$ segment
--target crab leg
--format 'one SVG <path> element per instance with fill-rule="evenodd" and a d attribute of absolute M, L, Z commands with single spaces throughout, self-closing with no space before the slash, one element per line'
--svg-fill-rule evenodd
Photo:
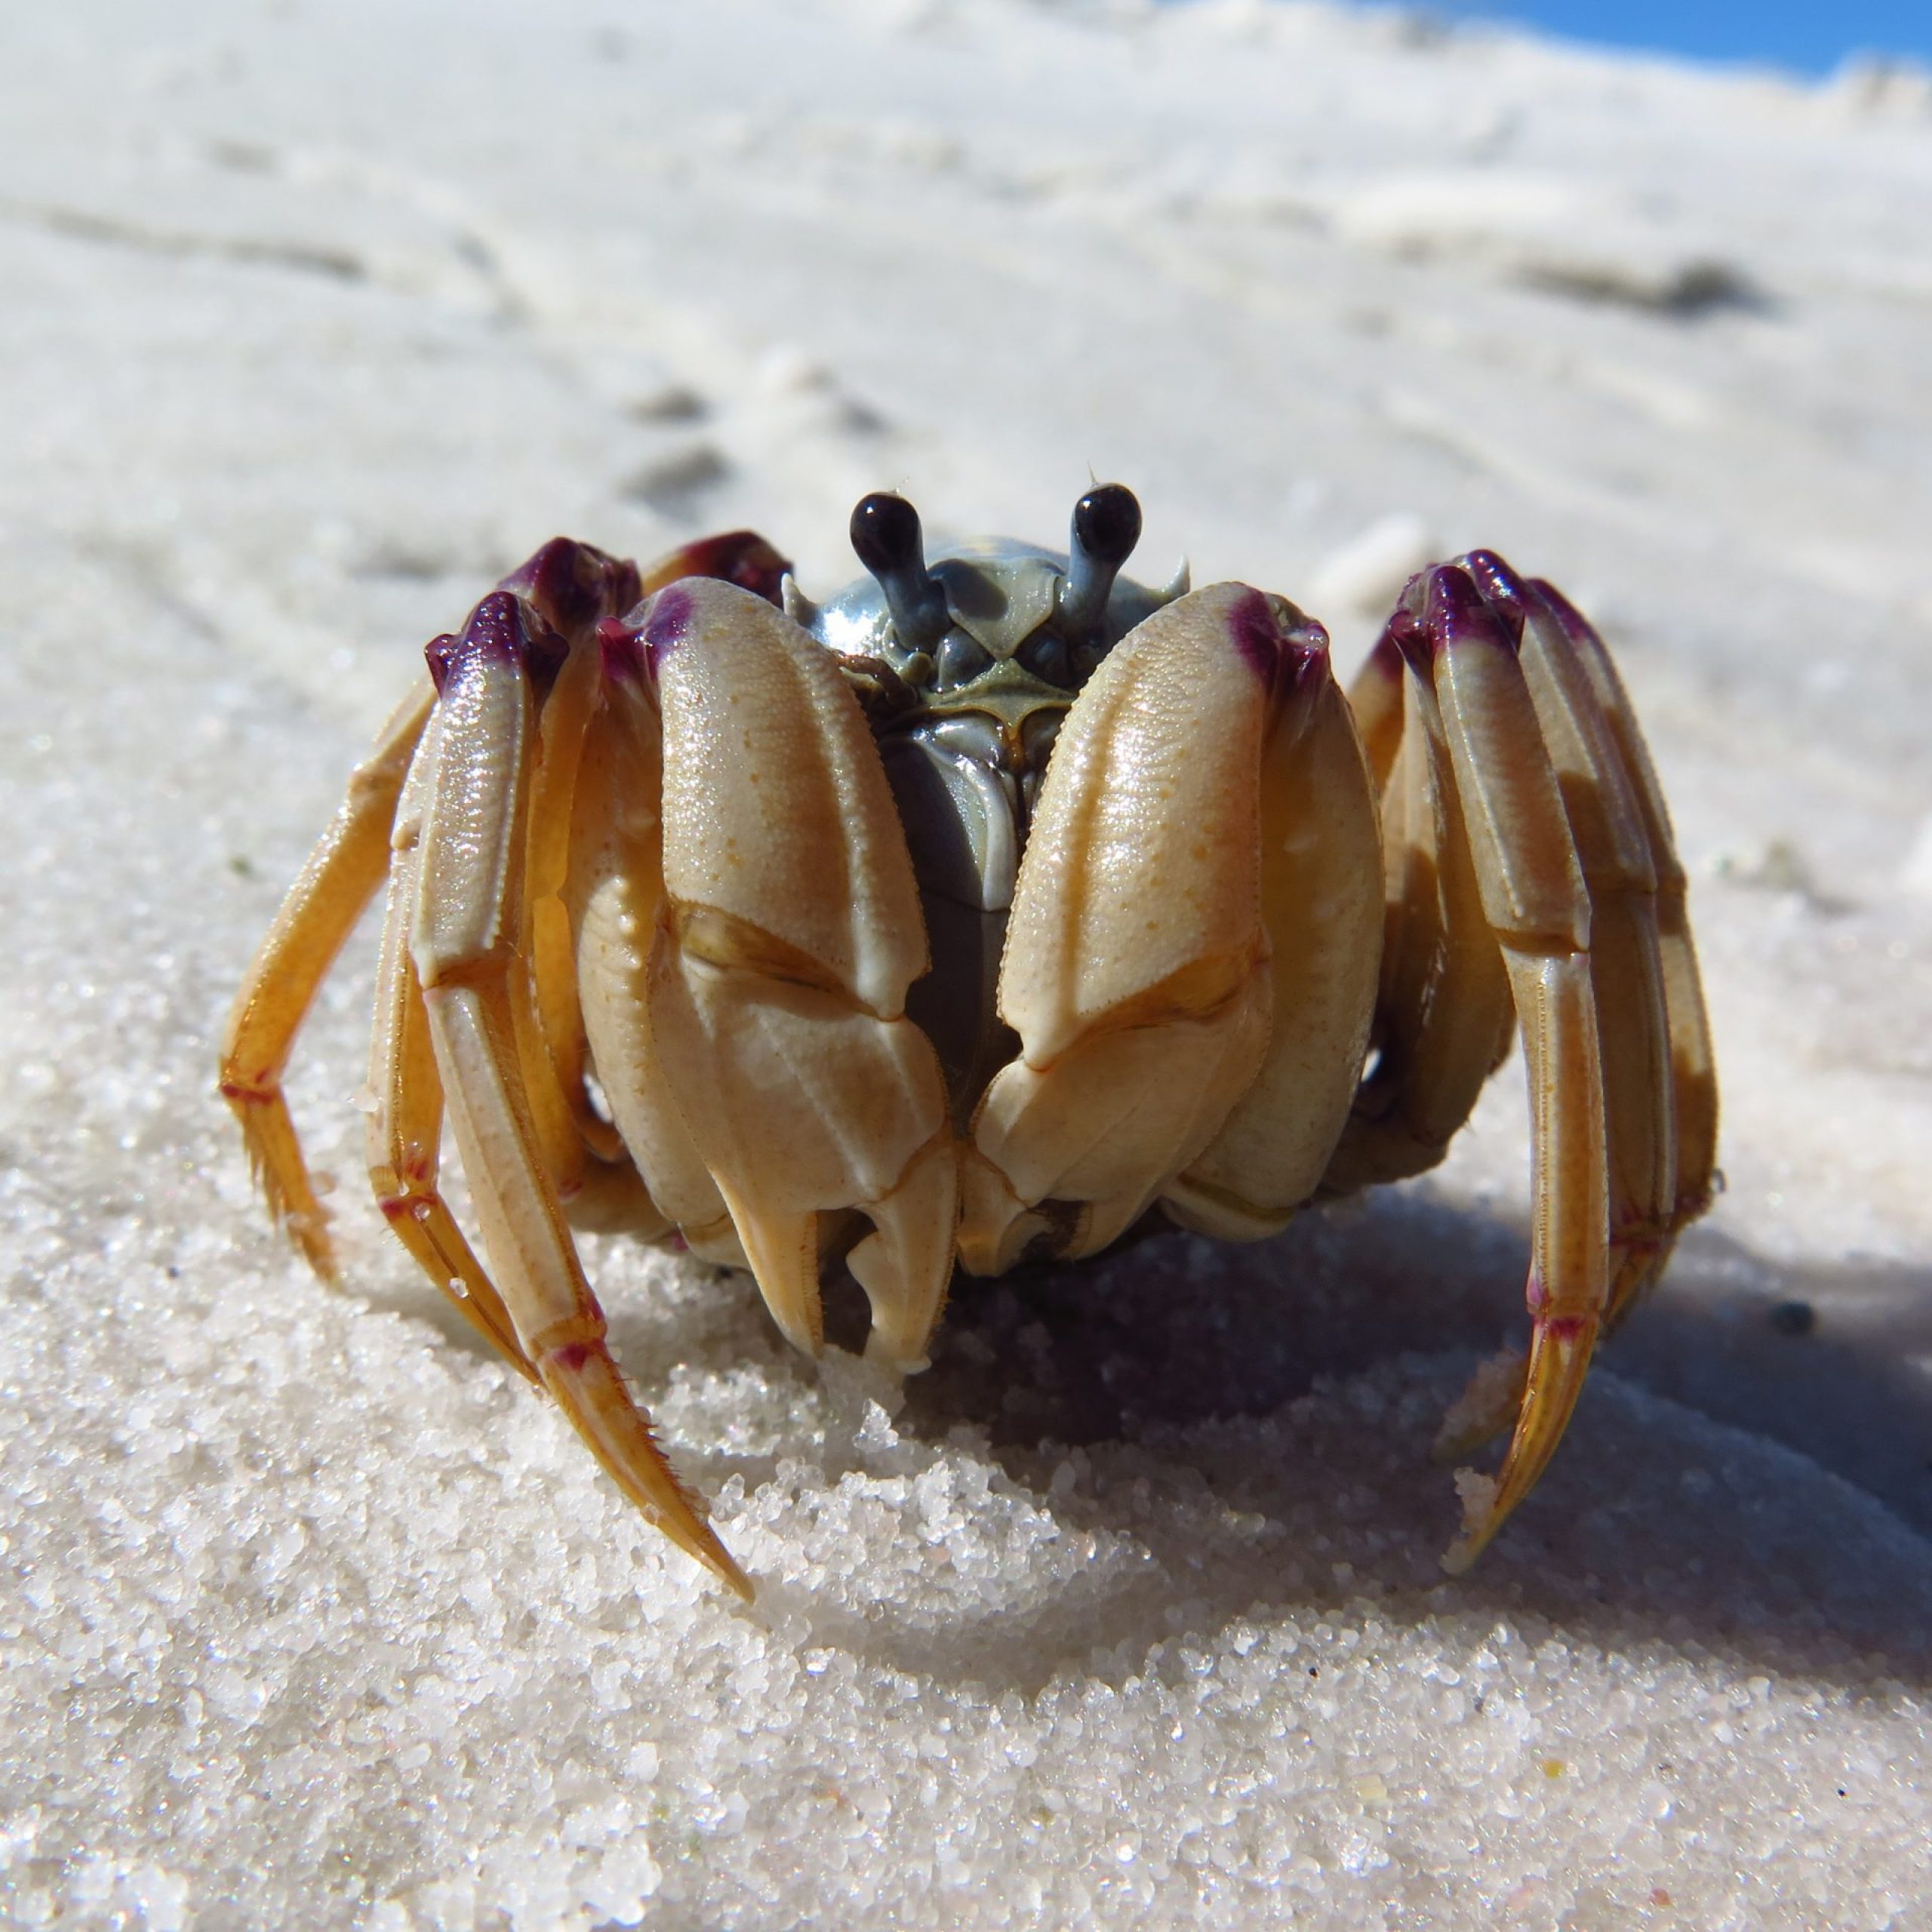
<path fill-rule="evenodd" d="M 419 891 L 422 823 L 439 749 L 438 723 L 432 719 L 403 789 L 395 814 L 387 905 L 378 966 L 370 1078 L 372 1107 L 367 1128 L 368 1168 L 377 1203 L 392 1229 L 432 1281 L 521 1374 L 535 1380 L 500 1298 L 451 1216 L 438 1189 L 444 1092 L 435 1062 L 423 995 L 409 951 L 410 934 Z"/>
<path fill-rule="evenodd" d="M 1552 598 L 1538 593 L 1491 552 L 1472 552 L 1465 564 L 1491 605 L 1521 627 L 1521 660 L 1577 844 L 1592 909 L 1592 958 L 1600 1024 L 1610 1155 L 1610 1290 L 1605 1320 L 1613 1324 L 1661 1270 L 1678 1226 L 1678 1115 L 1666 970 L 1658 924 L 1661 861 L 1675 873 L 1675 906 L 1681 920 L 1683 880 L 1664 823 L 1647 820 L 1630 761 L 1588 663 L 1564 629 Z M 1635 722 L 1618 691 L 1618 709 L 1636 745 Z M 1700 1028 L 1702 1001 L 1693 998 Z"/>
<path fill-rule="evenodd" d="M 502 587 L 521 592 L 570 642 L 569 653 L 542 706 L 540 752 L 533 780 L 527 888 L 531 930 L 528 950 L 538 1026 L 553 1088 L 585 1146 L 602 1163 L 628 1164 L 626 1150 L 617 1131 L 591 1107 L 586 1088 L 586 1038 L 576 975 L 576 946 L 565 901 L 580 765 L 593 712 L 604 694 L 596 622 L 621 616 L 645 597 L 688 576 L 715 577 L 737 584 L 775 604 L 788 563 L 765 540 L 748 531 L 695 541 L 671 552 L 641 573 L 585 545 L 555 539 Z M 584 1165 L 578 1154 L 559 1148 L 559 1175 L 575 1171 L 575 1186 L 608 1197 L 620 1192 L 610 1174 Z M 646 1236 L 663 1232 L 666 1223 L 635 1187 L 625 1223 Z M 575 1220 L 580 1214 L 569 1183 L 565 1190 Z"/>
<path fill-rule="evenodd" d="M 1595 697 L 1641 829 L 1656 882 L 1654 906 L 1667 1041 L 1666 1060 L 1674 1119 L 1675 1162 L 1663 1211 L 1631 1239 L 1632 1254 L 1641 1261 L 1647 1245 L 1648 1260 L 1613 1284 L 1610 1320 L 1616 1322 L 1662 1270 L 1678 1232 L 1709 1206 L 1715 1188 L 1718 1097 L 1708 1022 L 1686 906 L 1687 880 L 1675 845 L 1668 810 L 1634 712 L 1608 651 L 1594 629 L 1553 586 L 1538 579 L 1528 586 L 1532 601 L 1567 644 Z M 1552 650 L 1555 639 L 1547 622 L 1538 626 Z"/>
<path fill-rule="evenodd" d="M 273 1215 L 287 1226 L 315 1272 L 331 1281 L 337 1273 L 325 1214 L 316 1197 L 285 1097 L 281 1081 L 296 1036 L 320 983 L 383 879 L 389 862 L 390 829 L 406 774 L 435 703 L 435 691 L 426 680 L 398 708 L 384 727 L 370 756 L 352 773 L 344 801 L 288 895 L 240 989 L 223 1038 L 220 1089 L 242 1125 L 251 1164 Z"/>
<path fill-rule="evenodd" d="M 448 1097 L 451 1121 L 488 1253 L 522 1352 L 601 1463 L 648 1518 L 742 1595 L 751 1587 L 704 1520 L 702 1503 L 682 1486 L 657 1448 L 605 1344 L 605 1321 L 579 1264 L 555 1189 L 543 1170 L 518 1045 L 515 1002 L 528 996 L 519 951 L 530 771 L 535 734 L 531 635 L 519 600 L 500 591 L 479 604 L 463 634 L 432 657 L 440 688 L 442 723 L 421 844 L 421 878 L 411 949 L 424 992 L 435 1054 Z"/>
<path fill-rule="evenodd" d="M 1350 703 L 1361 724 L 1371 770 L 1380 777 L 1387 905 L 1375 1026 L 1376 1066 L 1356 1096 L 1351 1117 L 1322 1183 L 1332 1195 L 1417 1174 L 1438 1165 L 1473 1109 L 1483 1086 L 1507 1051 L 1515 1023 L 1509 980 L 1487 921 L 1447 745 L 1414 716 L 1418 697 L 1391 628 L 1386 632 L 1350 690 Z"/>
<path fill-rule="evenodd" d="M 1292 759 L 1328 684 L 1324 638 L 1290 605 L 1237 584 L 1196 591 L 1150 616 L 1103 662 L 1063 724 L 1018 877 L 999 984 L 999 1014 L 1020 1035 L 1022 1054 L 995 1076 L 980 1104 L 964 1166 L 961 1259 L 974 1272 L 997 1273 L 1028 1254 L 1084 1254 L 1104 1247 L 1202 1155 L 1257 1075 L 1277 1007 L 1270 935 L 1263 907 L 1263 769 Z M 1180 1191 L 1184 1217 L 1267 1218 L 1295 1202 L 1241 1198 L 1247 1177 L 1210 1168 Z M 1358 757 L 1354 784 L 1366 806 Z"/>
<path fill-rule="evenodd" d="M 597 1036 L 598 1000 L 592 1001 L 593 1050 L 615 1113 L 648 1106 L 657 1077 L 724 1204 L 774 1318 L 794 1344 L 816 1354 L 823 1340 L 817 1278 L 822 1217 L 857 1208 L 874 1228 L 847 1258 L 872 1305 L 870 1353 L 903 1367 L 921 1361 L 951 1272 L 958 1181 L 943 1076 L 931 1042 L 903 1014 L 906 988 L 928 963 L 913 872 L 878 755 L 856 701 L 831 659 L 789 617 L 743 589 L 694 578 L 660 594 L 626 650 L 615 639 L 608 660 L 613 704 L 643 705 L 642 684 L 654 685 L 663 728 L 662 883 L 645 959 L 636 919 L 657 894 L 648 848 L 629 862 L 632 930 L 610 929 L 616 966 L 645 982 L 648 1048 L 657 1067 L 620 1066 Z M 670 1205 L 648 1157 L 638 1149 L 654 1195 Z"/>
<path fill-rule="evenodd" d="M 723 1265 L 748 1266 L 725 1204 L 678 1107 L 650 1023 L 649 968 L 653 940 L 663 906 L 662 723 L 627 629 L 600 646 L 601 699 L 586 731 L 580 768 L 565 895 L 575 940 L 572 984 L 580 991 L 587 1041 L 621 1139 L 640 1168 L 652 1199 L 694 1253 Z"/>
<path fill-rule="evenodd" d="M 1532 1263 L 1526 1295 L 1534 1324 L 1521 1413 L 1491 1495 L 1472 1506 L 1464 1534 L 1444 1560 L 1453 1572 L 1466 1567 L 1535 1482 L 1559 1441 L 1582 1388 L 1604 1312 L 1607 1287 L 1607 1146 L 1596 1003 L 1590 952 L 1590 909 L 1580 858 L 1514 635 L 1460 568 L 1438 566 L 1411 585 L 1395 635 L 1417 678 L 1420 721 L 1451 764 L 1487 924 L 1500 945 L 1524 1035 L 1532 1111 L 1534 1153 Z"/>

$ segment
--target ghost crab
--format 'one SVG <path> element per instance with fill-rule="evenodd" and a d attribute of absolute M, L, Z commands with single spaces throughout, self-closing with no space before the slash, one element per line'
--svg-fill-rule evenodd
<path fill-rule="evenodd" d="M 334 1272 L 324 1218 L 281 1092 L 281 1072 L 312 994 L 367 902 L 388 881 L 372 1063 L 368 1168 L 381 1209 L 425 1271 L 519 1373 L 546 1389 L 645 1515 L 737 1591 L 750 1587 L 658 1450 L 614 1361 L 568 1226 L 628 1229 L 751 1271 L 780 1329 L 809 1353 L 821 1348 L 820 1269 L 841 1255 L 870 1300 L 869 1355 L 919 1367 L 955 1266 L 995 1275 L 1023 1258 L 1090 1255 L 1152 1216 L 1219 1237 L 1267 1235 L 1310 1201 L 1422 1172 L 1438 1161 L 1521 1023 L 1534 1123 L 1531 1346 L 1512 1375 L 1479 1381 L 1451 1423 L 1463 1444 L 1516 1423 L 1497 1481 L 1474 1483 L 1452 1569 L 1470 1561 L 1539 1477 L 1567 1426 L 1599 1334 L 1632 1306 L 1711 1193 L 1717 1100 L 1680 866 L 1638 727 L 1600 638 L 1558 592 L 1478 551 L 1414 579 L 1346 700 L 1330 674 L 1325 632 L 1284 599 L 1234 583 L 1149 590 L 1120 575 L 1141 525 L 1131 494 L 1109 485 L 1080 500 L 1066 555 L 998 540 L 927 561 L 917 513 L 896 495 L 863 499 L 851 530 L 866 578 L 814 606 L 763 540 L 743 532 L 688 546 L 648 571 L 558 538 L 427 648 L 429 677 L 395 714 L 281 909 L 236 1001 L 221 1074 L 269 1202 L 318 1272 Z M 490 1266 L 478 1260 L 437 1188 L 445 1105 Z"/>

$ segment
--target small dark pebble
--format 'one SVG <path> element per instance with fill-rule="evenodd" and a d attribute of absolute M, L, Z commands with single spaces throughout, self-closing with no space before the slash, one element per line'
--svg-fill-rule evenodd
<path fill-rule="evenodd" d="M 1774 1304 L 1767 1311 L 1767 1319 L 1771 1327 L 1778 1334 L 1801 1337 L 1812 1333 L 1817 1324 L 1817 1313 L 1812 1305 L 1803 1300 L 1787 1300 Z"/>

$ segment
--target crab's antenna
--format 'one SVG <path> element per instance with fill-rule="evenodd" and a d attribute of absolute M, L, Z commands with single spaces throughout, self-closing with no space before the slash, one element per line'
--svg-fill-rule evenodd
<path fill-rule="evenodd" d="M 1072 521 L 1069 571 L 1060 595 L 1059 609 L 1063 628 L 1077 638 L 1088 638 L 1099 629 L 1115 577 L 1137 543 L 1142 529 L 1142 511 L 1133 493 L 1122 485 L 1103 485 L 1088 492 L 1076 503 Z"/>
<path fill-rule="evenodd" d="M 909 653 L 931 650 L 950 626 L 951 619 L 943 586 L 927 570 L 924 558 L 920 519 L 915 509 L 906 499 L 891 493 L 873 493 L 861 499 L 853 512 L 850 527 L 851 541 L 861 564 L 879 583 L 884 595 L 900 648 Z"/>

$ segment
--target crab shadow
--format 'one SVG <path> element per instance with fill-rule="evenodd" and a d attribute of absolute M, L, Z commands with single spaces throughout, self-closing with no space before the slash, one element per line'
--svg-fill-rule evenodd
<path fill-rule="evenodd" d="M 1275 1239 L 1243 1247 L 1167 1233 L 1088 1263 L 957 1282 L 927 1371 L 906 1383 L 894 1469 L 915 1474 L 951 1438 L 1032 1508 L 1051 1514 L 1064 1544 L 1051 1577 L 977 1590 L 944 1571 L 910 1591 L 862 1577 L 842 1592 L 778 1592 L 820 1642 L 923 1678 L 1034 1694 L 1063 1672 L 1124 1679 L 1178 1639 L 1199 1642 L 1242 1618 L 1358 1614 L 1366 1599 L 1384 1623 L 1506 1617 L 1521 1629 L 1625 1652 L 1647 1642 L 1726 1651 L 1761 1668 L 1858 1689 L 1893 1680 L 1932 1683 L 1932 1269 L 1783 1264 L 1707 1229 L 1691 1231 L 1657 1293 L 1605 1346 L 1561 1450 L 1539 1485 L 1470 1574 L 1451 1580 L 1438 1564 L 1459 1521 L 1451 1473 L 1431 1457 L 1435 1428 L 1479 1360 L 1521 1337 L 1527 1240 L 1505 1220 L 1443 1201 L 1424 1183 L 1304 1217 Z M 748 1275 L 706 1270 L 674 1296 L 623 1291 L 608 1305 L 620 1356 L 632 1362 L 741 1363 L 749 1341 L 771 1375 L 812 1374 L 766 1324 Z M 688 1437 L 678 1458 L 704 1488 L 784 1481 L 786 1454 L 704 1448 Z M 856 1349 L 866 1326 L 863 1295 L 849 1279 L 827 1284 L 828 1338 Z M 437 1323 L 458 1347 L 478 1346 L 439 1299 L 406 1281 L 380 1300 Z M 831 1475 L 869 1460 L 827 1440 Z"/>
<path fill-rule="evenodd" d="M 1384 1621 L 1503 1615 L 1607 1647 L 1690 1642 L 1748 1654 L 1758 1666 L 1850 1685 L 1932 1680 L 1932 1381 L 1912 1358 L 1932 1355 L 1932 1272 L 1895 1267 L 1790 1268 L 1759 1258 L 1720 1234 L 1693 1233 L 1654 1300 L 1609 1344 L 1557 1462 L 1472 1574 L 1451 1581 L 1436 1561 L 1457 1527 L 1450 1472 L 1429 1459 L 1435 1424 L 1477 1361 L 1515 1335 L 1527 1247 L 1519 1230 L 1413 1189 L 1303 1221 L 1274 1241 L 1245 1249 L 1165 1235 L 1092 1263 L 958 1285 L 929 1371 L 911 1382 L 899 1429 L 931 1442 L 963 1429 L 1072 1532 L 1141 1556 L 1012 1616 L 954 1604 L 945 1674 L 1030 1694 L 1075 1660 L 1107 1675 L 1139 1669 L 1156 1644 L 1238 1619 L 1374 1601 Z M 882 1661 L 934 1674 L 935 1624 L 924 1610 L 821 1632 Z"/>

